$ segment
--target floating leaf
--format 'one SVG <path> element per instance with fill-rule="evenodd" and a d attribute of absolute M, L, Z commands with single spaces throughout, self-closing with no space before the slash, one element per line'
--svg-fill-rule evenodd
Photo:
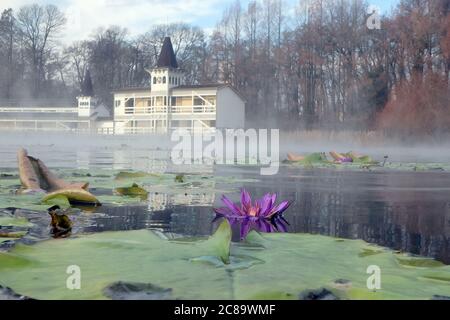
<path fill-rule="evenodd" d="M 48 194 L 41 200 L 45 203 L 52 201 L 56 198 L 57 199 L 61 199 L 61 196 L 65 196 L 69 201 L 71 203 L 90 205 L 96 206 L 101 204 L 96 197 L 89 192 L 83 189 L 79 188 L 70 188 L 68 189 L 62 189 Z"/>
<path fill-rule="evenodd" d="M 369 248 L 365 248 L 361 250 L 363 251 L 359 253 L 358 256 L 362 258 L 365 257 L 381 254 L 382 252 L 383 251 L 368 249 Z"/>
<path fill-rule="evenodd" d="M 0 217 L 0 227 L 30 227 L 33 225 L 25 218 L 5 217 Z"/>
<path fill-rule="evenodd" d="M 370 262 L 357 256 L 368 244 L 358 240 L 348 240 L 343 243 L 336 242 L 334 238 L 314 235 L 298 234 L 260 234 L 250 233 L 246 243 L 233 244 L 228 252 L 231 232 L 228 225 L 222 224 L 210 239 L 188 242 L 164 240 L 148 230 L 100 233 L 64 240 L 51 240 L 28 246 L 18 244 L 8 253 L 0 253 L 0 284 L 10 287 L 19 294 L 41 299 L 103 299 L 115 297 L 104 291 L 118 283 L 141 284 L 138 293 L 152 292 L 152 288 L 171 289 L 171 297 L 178 299 L 297 299 L 303 294 L 322 288 L 340 299 L 430 299 L 434 296 L 450 296 L 449 282 L 425 280 L 425 276 L 436 275 L 443 276 L 450 275 L 450 265 L 433 268 L 406 268 L 396 263 L 397 255 L 390 250 L 380 248 L 381 253 L 370 257 Z M 382 290 L 374 292 L 366 288 L 368 264 L 377 264 L 382 270 Z M 67 275 L 65 271 L 70 264 L 80 266 L 82 274 L 82 290 L 66 290 Z M 332 287 L 336 279 L 347 279 L 352 286 L 340 289 Z M 229 251 L 229 264 L 224 264 Z"/>
<path fill-rule="evenodd" d="M 55 205 L 57 205 L 61 207 L 62 208 L 68 208 L 71 206 L 69 200 L 67 196 L 63 194 L 58 194 L 58 195 L 48 198 L 47 197 L 45 201 L 42 202 L 45 204 L 50 206 Z"/>
<path fill-rule="evenodd" d="M 444 266 L 445 265 L 441 262 L 437 261 L 433 259 L 425 258 L 403 258 L 397 257 L 397 260 L 400 265 L 408 267 L 425 268 L 435 268 Z"/>
<path fill-rule="evenodd" d="M 180 174 L 175 177 L 175 182 L 180 183 L 184 183 L 185 181 L 185 179 L 184 174 Z"/>
<path fill-rule="evenodd" d="M 148 191 L 146 191 L 146 190 L 135 183 L 130 187 L 118 188 L 115 189 L 115 191 L 119 194 L 125 196 L 134 196 L 147 197 L 148 195 Z"/>
<path fill-rule="evenodd" d="M 141 172 L 127 172 L 121 171 L 123 172 L 119 172 L 114 179 L 119 180 L 132 179 L 139 178 L 152 177 L 156 177 L 157 175 L 151 173 Z"/>

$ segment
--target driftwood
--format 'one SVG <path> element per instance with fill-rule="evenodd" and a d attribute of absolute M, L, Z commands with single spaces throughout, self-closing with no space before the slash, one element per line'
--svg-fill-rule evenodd
<path fill-rule="evenodd" d="M 20 180 L 24 189 L 24 192 L 36 192 L 49 193 L 45 198 L 50 198 L 59 195 L 67 196 L 69 202 L 85 203 L 94 204 L 99 204 L 98 200 L 92 194 L 88 192 L 89 183 L 69 183 L 59 178 L 47 168 L 47 166 L 40 160 L 30 156 L 25 149 L 20 149 L 18 152 L 18 163 Z"/>

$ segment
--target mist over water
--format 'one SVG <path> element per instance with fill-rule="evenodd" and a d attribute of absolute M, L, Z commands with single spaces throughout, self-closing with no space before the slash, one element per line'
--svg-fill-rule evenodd
<path fill-rule="evenodd" d="M 0 137 L 0 172 L 17 172 L 16 152 L 20 147 L 26 148 L 31 155 L 41 159 L 52 169 L 62 172 L 75 169 L 129 170 L 162 173 L 180 172 L 218 177 L 235 177 L 237 182 L 215 182 L 210 190 L 187 187 L 181 192 L 163 191 L 151 192 L 147 202 L 130 206 L 117 206 L 106 205 L 97 209 L 100 217 L 94 218 L 87 232 L 156 228 L 169 233 L 184 235 L 210 235 L 214 229 L 211 221 L 214 214 L 212 208 L 222 206 L 220 198 L 223 193 L 238 202 L 240 188 L 247 188 L 256 199 L 268 192 L 276 192 L 280 199 L 294 201 L 286 216 L 291 225 L 288 231 L 328 235 L 335 237 L 363 240 L 398 250 L 435 258 L 450 264 L 450 171 L 429 171 L 419 172 L 380 168 L 372 172 L 367 170 L 305 168 L 281 164 L 278 174 L 271 176 L 261 176 L 259 166 L 225 165 L 174 165 L 169 158 L 173 143 L 168 136 L 106 136 L 65 133 L 23 133 L 3 132 Z M 335 150 L 341 152 L 354 151 L 372 156 L 375 160 L 382 161 L 386 154 L 391 162 L 431 163 L 450 163 L 450 148 L 442 146 L 420 145 L 405 147 L 388 143 L 372 145 L 344 136 L 322 138 L 281 133 L 280 161 L 285 159 L 287 152 L 302 154 Z M 105 192 L 94 188 L 92 193 Z"/>
<path fill-rule="evenodd" d="M 156 156 L 149 151 L 169 151 L 167 157 L 175 143 L 169 135 L 103 135 L 60 132 L 10 132 L 2 131 L 0 135 L 0 168 L 16 166 L 16 151 L 22 147 L 28 149 L 30 154 L 34 154 L 43 160 L 48 161 L 50 166 L 73 166 L 77 164 L 77 153 L 80 157 L 84 152 L 90 152 L 90 157 L 100 158 L 109 153 L 123 153 L 126 161 L 130 161 L 134 156 L 151 158 Z M 332 133 L 328 132 L 310 134 L 302 132 L 296 133 L 280 132 L 280 162 L 285 159 L 288 152 L 300 155 L 316 152 L 328 152 L 332 151 L 343 152 L 353 151 L 369 155 L 376 160 L 382 161 L 385 156 L 389 156 L 389 161 L 397 162 L 440 163 L 450 162 L 450 139 L 445 142 L 428 143 L 420 142 L 406 146 L 392 140 L 380 140 L 376 138 L 371 139 L 357 132 Z M 159 157 L 165 157 L 162 152 Z"/>

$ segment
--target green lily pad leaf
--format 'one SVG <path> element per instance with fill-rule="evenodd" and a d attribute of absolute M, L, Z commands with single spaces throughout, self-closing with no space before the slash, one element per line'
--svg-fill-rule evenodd
<path fill-rule="evenodd" d="M 0 237 L 0 244 L 4 243 L 4 242 L 17 240 L 17 238 L 6 238 Z"/>
<path fill-rule="evenodd" d="M 106 232 L 63 241 L 53 240 L 44 241 L 32 246 L 16 245 L 10 253 L 0 253 L 0 283 L 13 288 L 19 292 L 27 292 L 27 296 L 48 299 L 106 299 L 104 289 L 119 281 L 130 283 L 148 283 L 163 288 L 173 288 L 174 297 L 187 297 L 199 299 L 205 297 L 202 291 L 192 292 L 192 287 L 197 287 L 200 279 L 208 284 L 209 289 L 222 299 L 231 299 L 230 292 L 224 289 L 228 276 L 225 270 L 213 268 L 205 268 L 205 264 L 191 263 L 190 258 L 206 255 L 214 255 L 218 253 L 221 260 L 226 260 L 229 254 L 229 243 L 220 245 L 220 241 L 230 241 L 231 233 L 228 223 L 223 223 L 210 239 L 188 243 L 163 240 L 153 233 L 147 230 L 124 232 Z M 82 273 L 82 290 L 66 290 L 66 269 L 72 265 L 78 265 Z"/>
<path fill-rule="evenodd" d="M 83 189 L 79 188 L 69 188 L 65 189 L 61 189 L 51 193 L 47 194 L 42 200 L 43 203 L 47 203 L 50 201 L 60 201 L 62 196 L 66 197 L 70 203 L 75 203 L 96 206 L 100 204 L 100 203 L 96 197 L 89 192 Z"/>
<path fill-rule="evenodd" d="M 445 265 L 441 262 L 433 259 L 423 258 L 403 258 L 397 257 L 397 260 L 399 264 L 406 267 L 425 268 L 436 268 L 444 266 Z"/>
<path fill-rule="evenodd" d="M 440 273 L 431 273 L 423 276 L 424 279 L 437 281 L 441 281 L 446 282 L 450 284 L 450 274 Z"/>
<path fill-rule="evenodd" d="M 148 195 L 148 191 L 146 191 L 146 190 L 135 183 L 130 187 L 118 188 L 115 189 L 115 191 L 119 194 L 125 196 L 130 196 L 135 197 L 137 196 L 146 198 Z"/>
<path fill-rule="evenodd" d="M 365 248 L 361 250 L 363 251 L 359 253 L 358 256 L 362 258 L 370 256 L 377 255 L 382 253 L 382 251 L 376 250 Z"/>
<path fill-rule="evenodd" d="M 32 226 L 32 222 L 31 224 L 26 218 L 4 217 L 0 217 L 0 226 L 3 227 L 26 227 L 24 228 L 30 227 Z"/>
<path fill-rule="evenodd" d="M 184 174 L 180 174 L 175 177 L 175 182 L 180 183 L 184 183 L 185 181 L 185 179 Z"/>
<path fill-rule="evenodd" d="M 219 226 L 215 233 L 210 237 L 208 241 L 200 244 L 201 247 L 206 247 L 212 250 L 213 255 L 219 258 L 224 264 L 228 264 L 230 261 L 230 249 L 232 234 L 231 228 L 228 221 L 224 220 Z"/>
<path fill-rule="evenodd" d="M 0 232 L 0 239 L 7 239 L 5 238 L 12 239 L 18 239 L 26 235 L 28 233 L 25 231 L 16 231 L 12 232 Z"/>
<path fill-rule="evenodd" d="M 324 288 L 340 299 L 430 299 L 435 296 L 450 296 L 450 287 L 446 281 L 431 281 L 423 277 L 450 275 L 450 266 L 431 268 L 405 268 L 396 261 L 398 257 L 393 251 L 380 248 L 380 254 L 370 256 L 370 262 L 357 256 L 368 246 L 364 241 L 348 240 L 343 243 L 336 242 L 334 238 L 307 234 L 254 234 L 256 241 L 248 243 L 230 244 L 231 232 L 228 222 L 223 222 L 213 236 L 206 240 L 185 242 L 177 240 L 165 240 L 148 230 L 100 233 L 62 240 L 48 240 L 29 247 L 18 243 L 9 253 L 0 253 L 0 285 L 10 287 L 19 294 L 41 299 L 104 299 L 116 297 L 104 291 L 118 283 L 140 284 L 137 289 L 128 287 L 117 291 L 154 295 L 154 289 L 159 292 L 171 289 L 171 296 L 175 299 L 243 299 L 266 298 L 281 299 L 290 298 L 297 299 L 303 293 L 315 288 Z M 367 289 L 368 265 L 378 265 L 382 273 L 382 289 L 375 292 Z M 79 266 L 81 271 L 81 290 L 67 290 L 66 283 L 68 277 L 67 268 L 73 265 Z M 345 279 L 352 284 L 343 290 L 331 286 L 338 279 Z"/>
<path fill-rule="evenodd" d="M 139 178 L 154 177 L 158 176 L 158 175 L 150 173 L 142 172 L 126 172 L 122 171 L 117 174 L 115 178 L 117 180 L 122 180 Z"/>
<path fill-rule="evenodd" d="M 61 207 L 62 208 L 68 208 L 71 206 L 68 198 L 66 195 L 60 194 L 62 195 L 57 195 L 53 197 L 47 198 L 46 199 L 43 203 L 50 206 L 57 205 Z"/>

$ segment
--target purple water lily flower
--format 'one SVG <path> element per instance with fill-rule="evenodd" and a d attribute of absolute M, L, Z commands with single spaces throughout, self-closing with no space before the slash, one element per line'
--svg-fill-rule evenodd
<path fill-rule="evenodd" d="M 225 218 L 229 221 L 231 225 L 239 223 L 241 228 L 240 233 L 241 240 L 243 240 L 252 229 L 268 233 L 280 231 L 281 232 L 286 232 L 289 224 L 283 216 L 283 214 L 289 207 L 291 203 L 287 201 L 283 201 L 278 205 L 275 204 L 277 195 L 268 193 L 263 198 L 256 200 L 253 204 L 249 193 L 244 189 L 241 190 L 241 202 L 240 206 L 234 203 L 224 195 L 220 198 L 226 207 L 218 208 L 214 208 L 216 216 L 213 222 L 221 218 Z"/>

